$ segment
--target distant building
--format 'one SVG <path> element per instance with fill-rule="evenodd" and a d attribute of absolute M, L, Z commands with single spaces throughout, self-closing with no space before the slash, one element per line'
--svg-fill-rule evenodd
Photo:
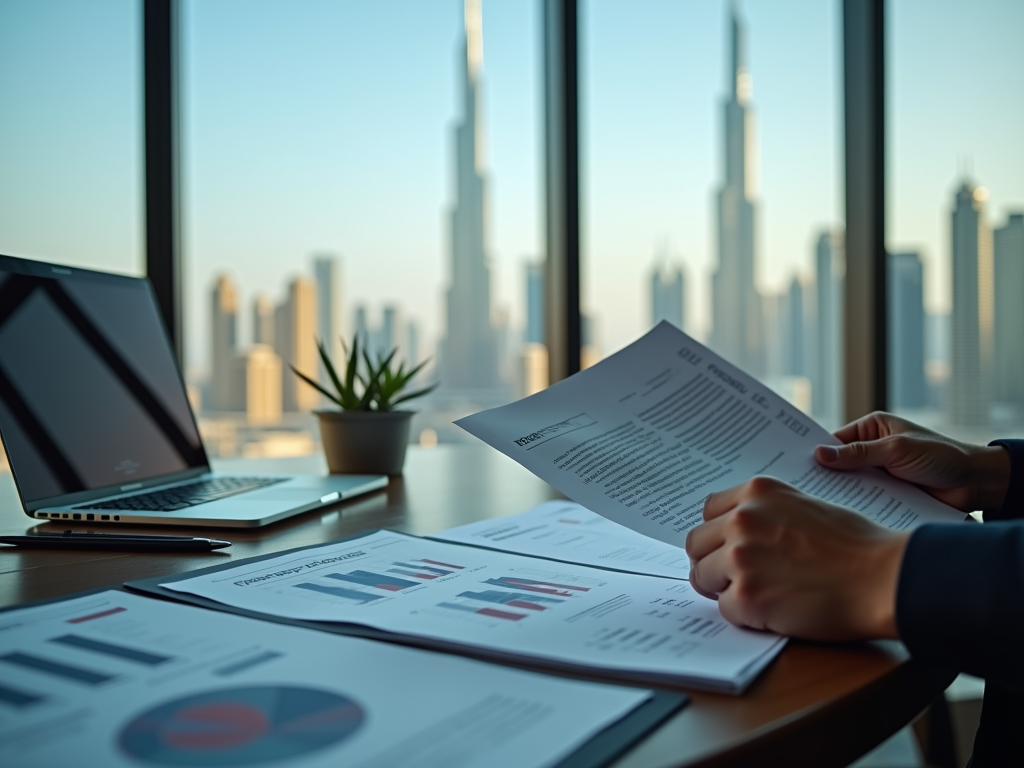
<path fill-rule="evenodd" d="M 671 266 L 664 262 L 653 266 L 649 280 L 650 290 L 650 323 L 652 327 L 665 319 L 678 328 L 684 329 L 685 317 L 684 303 L 685 289 L 685 280 L 682 265 Z"/>
<path fill-rule="evenodd" d="M 525 266 L 526 325 L 524 333 L 524 343 L 545 344 L 545 328 L 544 309 L 545 305 L 544 286 L 544 274 L 545 266 L 543 261 L 526 261 Z"/>
<path fill-rule="evenodd" d="M 807 326 L 804 286 L 799 277 L 794 274 L 787 292 L 783 295 L 779 311 L 782 375 L 801 377 L 808 375 L 807 356 L 807 342 L 806 338 Z"/>
<path fill-rule="evenodd" d="M 965 180 L 956 191 L 951 219 L 952 306 L 951 329 L 951 356 L 949 400 L 949 417 L 953 424 L 968 426 L 983 426 L 989 424 L 992 395 L 994 295 L 992 241 L 985 210 L 986 189 L 972 185 Z"/>
<path fill-rule="evenodd" d="M 481 78 L 483 58 L 480 0 L 466 0 L 464 7 L 465 34 L 460 52 L 463 116 L 455 131 L 455 204 L 450 215 L 450 281 L 446 301 L 446 329 L 440 352 L 441 383 L 444 388 L 455 390 L 494 390 L 501 387 L 499 371 L 499 338 L 493 323 L 491 304 L 491 277 L 487 257 L 487 197 L 481 129 Z"/>
<path fill-rule="evenodd" d="M 232 386 L 231 366 L 238 349 L 238 297 L 236 287 L 228 276 L 223 274 L 218 277 L 211 292 L 210 407 L 212 411 L 224 411 L 233 410 L 238 400 L 238 392 Z"/>
<path fill-rule="evenodd" d="M 888 254 L 889 382 L 890 409 L 919 409 L 928 405 L 928 391 L 925 372 L 925 325 L 923 265 L 917 252 L 903 252 Z"/>
<path fill-rule="evenodd" d="M 400 311 L 396 305 L 390 304 L 384 306 L 383 311 L 382 325 L 377 335 L 377 353 L 384 355 L 388 354 L 394 349 L 400 347 L 400 340 L 403 335 L 403 324 Z M 399 349 L 397 359 L 404 359 L 404 350 Z"/>
<path fill-rule="evenodd" d="M 252 336 L 253 344 L 262 344 L 274 347 L 274 306 L 272 301 L 268 296 L 261 294 L 254 299 L 253 303 L 252 326 Z"/>
<path fill-rule="evenodd" d="M 236 356 L 233 361 L 232 374 L 234 389 L 240 395 L 239 400 L 231 410 L 244 411 L 250 426 L 271 426 L 280 423 L 282 414 L 282 365 L 280 357 L 266 344 L 254 344 L 247 352 Z"/>
<path fill-rule="evenodd" d="M 711 345 L 712 349 L 751 375 L 758 376 L 764 374 L 765 360 L 762 301 L 755 284 L 756 261 L 755 234 L 755 169 L 754 119 L 750 104 L 752 81 L 745 59 L 744 30 L 734 9 L 731 20 L 730 93 L 724 105 L 724 142 L 725 178 L 717 198 L 717 236 L 718 264 L 712 281 L 712 322 Z"/>
<path fill-rule="evenodd" d="M 1014 213 L 1009 216 L 1005 225 L 993 231 L 995 323 L 994 328 L 995 400 L 1024 406 L 1024 297 L 1024 213 Z"/>
<path fill-rule="evenodd" d="M 317 301 L 315 284 L 305 277 L 296 277 L 288 284 L 285 301 L 275 311 L 275 349 L 282 362 L 282 390 L 284 411 L 305 411 L 316 407 L 321 399 L 317 391 L 294 375 L 289 366 L 294 366 L 297 370 L 314 379 L 318 376 L 319 356 L 316 345 Z"/>
<path fill-rule="evenodd" d="M 314 257 L 313 265 L 316 288 L 317 319 L 316 332 L 317 339 L 322 343 L 333 360 L 337 360 L 341 352 L 341 340 L 344 336 L 339 258 L 331 254 L 323 254 Z M 321 382 L 326 381 L 326 371 L 321 367 Z"/>
<path fill-rule="evenodd" d="M 815 292 L 813 325 L 814 335 L 814 349 L 812 373 L 812 391 L 813 415 L 828 428 L 838 427 L 843 422 L 843 333 L 845 258 L 844 239 L 842 233 L 824 232 L 819 235 L 815 250 Z"/>

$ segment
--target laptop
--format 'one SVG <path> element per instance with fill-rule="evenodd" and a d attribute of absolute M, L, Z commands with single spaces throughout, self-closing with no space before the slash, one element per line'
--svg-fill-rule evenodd
<path fill-rule="evenodd" d="M 212 471 L 149 280 L 49 264 L 0 255 L 0 433 L 25 513 L 36 519 L 117 524 L 148 524 L 229 527 L 257 527 L 386 486 L 389 480 L 384 475 L 229 475 Z"/>

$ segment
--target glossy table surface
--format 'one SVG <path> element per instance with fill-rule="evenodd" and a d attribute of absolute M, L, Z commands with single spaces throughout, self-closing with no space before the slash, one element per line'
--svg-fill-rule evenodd
<path fill-rule="evenodd" d="M 839 646 L 792 642 L 742 697 L 688 691 L 693 701 L 615 763 L 620 768 L 704 765 L 845 765 L 912 720 L 953 678 L 913 662 L 899 643 L 876 643 Z M 387 528 L 423 535 L 484 518 L 510 515 L 559 495 L 554 490 L 503 455 L 483 446 L 462 445 L 430 449 L 410 448 L 404 477 L 392 479 L 389 489 L 254 530 L 117 527 L 122 532 L 185 533 L 231 540 L 231 549 L 202 554 L 161 554 L 37 551 L 0 547 L 0 605 L 6 606 L 149 577 L 182 572 L 224 562 L 342 538 L 367 529 Z M 23 514 L 11 476 L 0 472 L 0 534 L 23 533 L 29 529 L 61 530 L 69 524 L 40 524 Z M 322 456 L 289 459 L 221 460 L 214 467 L 226 471 L 325 472 Z M 100 526 L 75 524 L 77 530 L 106 530 Z"/>

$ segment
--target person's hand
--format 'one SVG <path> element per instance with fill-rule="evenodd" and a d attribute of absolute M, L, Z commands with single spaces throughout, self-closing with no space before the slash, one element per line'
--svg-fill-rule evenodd
<path fill-rule="evenodd" d="M 837 641 L 896 637 L 895 604 L 898 574 L 909 536 L 877 525 L 855 513 L 810 496 L 785 483 L 769 477 L 757 477 L 738 486 L 709 496 L 704 505 L 704 523 L 688 532 L 685 547 L 691 561 L 690 584 L 699 594 L 718 600 L 722 615 L 733 624 L 807 639 Z"/>
<path fill-rule="evenodd" d="M 819 464 L 832 469 L 846 470 L 864 467 L 882 467 L 894 476 L 915 484 L 940 501 L 966 512 L 982 509 L 997 509 L 1002 505 L 1010 480 L 1010 462 L 1008 453 L 1003 448 L 972 445 L 955 440 L 888 413 L 875 412 L 843 427 L 834 434 L 845 446 L 818 446 L 814 455 Z"/>

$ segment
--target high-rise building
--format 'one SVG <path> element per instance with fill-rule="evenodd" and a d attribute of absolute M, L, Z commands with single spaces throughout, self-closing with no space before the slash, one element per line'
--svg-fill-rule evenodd
<path fill-rule="evenodd" d="M 344 330 L 342 326 L 342 314 L 339 259 L 331 254 L 322 254 L 314 257 L 313 265 L 317 299 L 317 321 L 316 332 L 317 338 L 324 346 L 332 360 L 338 360 L 341 349 L 341 340 L 344 336 Z M 321 380 L 326 381 L 326 371 L 321 367 Z"/>
<path fill-rule="evenodd" d="M 812 408 L 814 417 L 828 428 L 838 427 L 843 419 L 843 333 L 845 254 L 843 234 L 834 232 L 824 232 L 819 235 L 815 250 L 815 292 L 813 326 L 814 334 L 812 378 Z"/>
<path fill-rule="evenodd" d="M 481 130 L 481 111 L 480 97 L 483 51 L 479 0 L 466 0 L 464 7 L 465 36 L 460 51 L 463 116 L 455 131 L 455 204 L 450 216 L 450 284 L 447 292 L 446 335 L 441 346 L 441 384 L 448 389 L 492 390 L 500 386 L 497 333 L 492 320 L 490 271 L 487 261 L 487 198 Z"/>
<path fill-rule="evenodd" d="M 787 291 L 780 302 L 780 337 L 782 374 L 788 376 L 808 376 L 808 367 L 806 362 L 807 350 L 806 333 L 807 329 L 805 305 L 805 294 L 803 282 L 794 274 Z"/>
<path fill-rule="evenodd" d="M 545 266 L 543 261 L 526 261 L 525 267 L 526 323 L 524 338 L 525 343 L 545 344 L 545 323 L 544 316 L 545 308 L 544 285 L 544 272 Z"/>
<path fill-rule="evenodd" d="M 752 92 L 751 76 L 746 64 L 743 27 L 734 9 L 731 19 L 730 93 L 723 107 L 725 179 L 717 198 L 717 233 L 718 263 L 712 285 L 712 346 L 714 350 L 752 375 L 762 375 L 764 368 L 763 318 L 762 301 L 755 284 L 755 177 L 756 169 L 753 113 L 749 104 Z"/>
<path fill-rule="evenodd" d="M 280 423 L 282 410 L 282 366 L 281 359 L 269 345 L 256 343 L 247 352 L 236 355 L 232 363 L 233 387 L 240 399 L 231 410 L 244 411 L 249 424 L 253 426 L 271 426 Z"/>
<path fill-rule="evenodd" d="M 227 275 L 221 274 L 217 278 L 211 293 L 210 399 L 211 410 L 218 411 L 233 410 L 238 400 L 238 394 L 233 388 L 233 379 L 230 371 L 232 363 L 238 349 L 238 297 L 235 285 Z"/>
<path fill-rule="evenodd" d="M 252 340 L 254 344 L 262 344 L 274 347 L 274 306 L 272 300 L 264 294 L 260 294 L 253 300 L 252 329 Z"/>
<path fill-rule="evenodd" d="M 297 370 L 314 379 L 318 376 L 319 356 L 316 346 L 317 300 L 315 284 L 305 277 L 296 277 L 288 284 L 285 301 L 275 311 L 275 349 L 282 362 L 282 390 L 283 408 L 287 411 L 303 411 L 315 408 L 320 399 L 319 393 L 309 385 L 299 380 L 288 366 L 294 366 Z"/>
<path fill-rule="evenodd" d="M 951 327 L 951 370 L 949 397 L 949 414 L 951 422 L 958 425 L 981 426 L 989 424 L 992 392 L 994 296 L 992 242 L 985 209 L 987 191 L 964 180 L 956 191 L 951 219 L 952 306 Z"/>
<path fill-rule="evenodd" d="M 925 326 L 923 265 L 917 252 L 902 252 L 888 254 L 888 307 L 889 329 L 888 349 L 889 369 L 889 399 L 891 409 L 917 409 L 925 407 L 929 403 L 925 372 Z"/>
<path fill-rule="evenodd" d="M 382 355 L 387 355 L 394 349 L 398 348 L 396 360 L 405 360 L 405 350 L 401 348 L 400 340 L 403 335 L 403 324 L 399 308 L 393 304 L 384 305 L 381 327 L 377 335 L 377 352 Z"/>
<path fill-rule="evenodd" d="M 667 263 L 663 262 L 652 267 L 650 278 L 650 323 L 652 327 L 663 320 L 667 320 L 678 328 L 683 329 L 685 320 L 684 302 L 685 288 L 685 282 L 684 273 L 681 265 L 671 266 Z"/>
<path fill-rule="evenodd" d="M 993 231 L 995 321 L 994 334 L 995 387 L 994 397 L 998 401 L 1024 406 L 1024 345 L 1020 342 L 1024 334 L 1024 213 L 1014 213 L 1009 215 L 1005 225 Z"/>

